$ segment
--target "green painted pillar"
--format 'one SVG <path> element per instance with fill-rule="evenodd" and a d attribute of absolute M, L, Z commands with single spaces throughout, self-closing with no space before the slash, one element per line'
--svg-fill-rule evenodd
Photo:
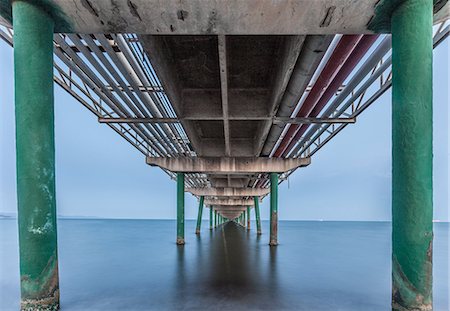
<path fill-rule="evenodd" d="M 396 8 L 392 15 L 392 67 L 393 71 L 392 82 L 392 248 L 392 310 L 432 310 L 432 241 L 433 237 L 432 224 L 432 91 L 432 35 L 433 1 L 408 1 Z"/>
<path fill-rule="evenodd" d="M 184 233 L 184 218 L 185 198 L 184 194 L 185 184 L 185 178 L 184 173 L 177 173 L 177 237 L 176 242 L 179 246 L 185 244 Z"/>
<path fill-rule="evenodd" d="M 16 115 L 16 157 L 19 241 L 21 291 L 21 310 L 59 310 L 59 289 L 55 187 L 54 107 L 53 78 L 53 37 L 54 23 L 52 19 L 45 11 L 29 2 L 21 1 L 12 1 L 14 28 L 15 111 Z"/>
<path fill-rule="evenodd" d="M 217 210 L 214 210 L 214 227 L 216 228 L 217 227 L 218 217 L 217 218 L 218 214 L 217 216 Z"/>
<path fill-rule="evenodd" d="M 197 223 L 196 230 L 196 234 L 200 234 L 201 224 L 202 219 L 202 215 L 204 200 L 204 196 L 201 196 L 200 199 L 198 213 Z"/>
<path fill-rule="evenodd" d="M 250 230 L 250 207 L 247 207 L 247 230 Z"/>
<path fill-rule="evenodd" d="M 254 198 L 254 204 L 255 214 L 257 230 L 257 234 L 260 235 L 262 234 L 261 229 L 261 223 L 260 216 L 259 203 L 258 198 L 256 195 Z"/>
<path fill-rule="evenodd" d="M 269 246 L 276 246 L 278 243 L 278 236 L 277 238 L 278 232 L 278 173 L 270 173 L 270 179 L 271 183 L 270 184 L 270 221 L 270 239 Z"/>
<path fill-rule="evenodd" d="M 213 228 L 213 209 L 211 205 L 210 208 L 210 213 L 209 217 L 210 225 L 210 230 L 214 229 Z"/>

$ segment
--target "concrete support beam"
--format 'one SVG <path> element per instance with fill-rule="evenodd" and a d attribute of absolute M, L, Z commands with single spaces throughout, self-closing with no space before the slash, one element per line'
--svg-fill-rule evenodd
<path fill-rule="evenodd" d="M 312 162 L 310 158 L 291 158 L 287 159 L 281 158 L 240 157 L 178 157 L 174 158 L 158 157 L 147 157 L 146 163 L 152 166 L 157 166 L 173 172 L 216 174 L 234 174 L 257 173 L 264 173 L 273 172 L 280 173 L 308 165 Z"/>
<path fill-rule="evenodd" d="M 278 173 L 271 173 L 270 178 L 271 176 L 270 191 L 271 189 L 270 196 L 270 240 L 269 245 L 274 246 L 278 245 Z"/>
<path fill-rule="evenodd" d="M 185 205 L 184 191 L 185 177 L 183 173 L 178 173 L 177 176 L 177 237 L 176 242 L 179 246 L 185 244 L 184 235 L 184 203 Z"/>
<path fill-rule="evenodd" d="M 220 212 L 225 211 L 245 211 L 246 209 L 246 207 L 244 206 L 214 206 L 214 209 Z"/>
<path fill-rule="evenodd" d="M 29 1 L 13 1 L 12 8 L 14 23 L 14 45 L 16 140 L 17 188 L 20 267 L 21 310 L 59 310 L 59 288 L 55 183 L 54 107 L 53 80 L 53 42 L 54 22 L 47 11 Z"/>
<path fill-rule="evenodd" d="M 209 218 L 210 226 L 210 230 L 214 229 L 213 228 L 213 209 L 211 206 L 210 211 Z"/>
<path fill-rule="evenodd" d="M 254 204 L 254 200 L 252 199 L 206 199 L 205 201 L 205 205 L 212 205 L 217 206 L 215 205 L 228 206 L 253 206 Z"/>
<path fill-rule="evenodd" d="M 404 1 L 392 14 L 392 113 L 392 248 L 392 310 L 432 310 L 432 251 L 433 229 L 432 218 L 433 214 L 432 159 L 432 115 L 432 58 L 433 52 L 432 27 L 433 1 Z"/>
<path fill-rule="evenodd" d="M 372 33 L 368 25 L 376 13 L 376 9 L 380 2 L 376 0 L 359 1 L 327 0 L 285 0 L 281 1 L 261 0 L 210 1 L 198 0 L 183 1 L 175 0 L 144 0 L 82 1 L 52 0 L 50 10 L 54 8 L 65 21 L 56 25 L 55 32 L 90 33 L 132 33 L 162 35 L 206 35 L 210 34 L 253 35 L 269 34 L 278 35 L 307 34 Z M 8 3 L 15 1 L 1 1 L 0 14 L 6 21 L 11 22 Z M 444 1 L 434 1 L 438 4 L 444 4 L 442 16 L 449 16 L 448 7 Z"/>
<path fill-rule="evenodd" d="M 256 222 L 257 230 L 257 234 L 260 235 L 262 234 L 261 227 L 261 222 L 260 215 L 259 204 L 258 197 L 254 197 L 254 206 Z"/>
<path fill-rule="evenodd" d="M 218 53 L 219 57 L 220 79 L 221 91 L 222 111 L 224 131 L 225 156 L 231 156 L 230 135 L 230 126 L 228 118 L 229 117 L 228 100 L 228 77 L 227 73 L 228 69 L 227 66 L 226 41 L 226 37 L 223 35 L 218 35 Z"/>
<path fill-rule="evenodd" d="M 201 227 L 202 215 L 203 208 L 204 202 L 204 196 L 201 196 L 200 198 L 199 205 L 198 214 L 196 230 L 195 234 L 200 234 Z"/>
<path fill-rule="evenodd" d="M 190 193 L 197 196 L 203 196 L 226 197 L 239 197 L 256 196 L 260 197 L 268 194 L 270 190 L 266 188 L 186 188 L 185 190 Z"/>

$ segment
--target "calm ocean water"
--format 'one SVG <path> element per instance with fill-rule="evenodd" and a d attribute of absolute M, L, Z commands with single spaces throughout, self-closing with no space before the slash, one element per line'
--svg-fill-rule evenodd
<path fill-rule="evenodd" d="M 58 221 L 61 304 L 63 310 L 312 310 L 390 310 L 390 274 L 391 270 L 390 251 L 390 223 L 370 222 L 293 222 L 281 221 L 279 225 L 279 246 L 273 249 L 268 246 L 268 223 L 263 221 L 263 235 L 257 238 L 254 228 L 249 232 L 233 223 L 210 232 L 206 220 L 202 225 L 202 234 L 198 238 L 194 233 L 195 221 L 186 221 L 186 244 L 183 248 L 175 245 L 175 222 L 159 220 L 62 220 Z M 19 285 L 17 227 L 17 219 L 0 219 L 0 310 L 19 310 Z M 434 245 L 434 309 L 449 311 L 449 224 L 436 222 Z"/>

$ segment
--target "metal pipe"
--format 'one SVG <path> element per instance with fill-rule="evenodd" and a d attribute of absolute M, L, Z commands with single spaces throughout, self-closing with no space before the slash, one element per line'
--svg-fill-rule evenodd
<path fill-rule="evenodd" d="M 181 245 L 185 244 L 184 235 L 184 209 L 185 199 L 184 192 L 185 186 L 184 188 L 185 178 L 184 173 L 177 173 L 177 235 L 176 244 Z"/>
<path fill-rule="evenodd" d="M 314 36 L 307 36 L 302 47 L 302 49 L 295 65 L 290 79 L 279 105 L 279 107 L 276 115 L 279 117 L 291 117 L 293 112 L 311 80 L 333 39 L 333 36 L 312 35 Z M 271 151 L 276 143 L 285 126 L 283 125 L 272 125 L 270 129 L 261 151 L 261 156 L 269 156 Z"/>
<path fill-rule="evenodd" d="M 124 93 L 128 95 L 145 117 L 149 117 L 157 113 L 154 108 L 150 104 L 151 100 L 147 93 L 140 92 L 135 80 L 132 77 L 136 75 L 134 73 L 131 77 L 126 67 L 130 65 L 125 61 L 123 61 L 122 53 L 115 52 L 111 46 L 110 41 L 106 39 L 105 35 L 97 35 L 96 37 L 105 49 L 110 58 L 116 67 L 125 79 L 128 77 L 127 81 L 133 88 L 135 92 L 131 91 L 118 73 L 114 70 L 110 70 L 115 79 L 123 89 Z M 162 127 L 154 125 L 153 128 L 158 134 L 166 145 L 166 147 L 174 152 L 180 152 L 181 150 L 178 144 L 172 144 L 168 138 L 171 136 L 170 130 L 166 131 Z M 92 38 L 85 35 L 82 37 L 89 42 L 93 42 Z M 101 58 L 100 58 L 104 64 L 105 58 Z M 105 64 L 109 66 L 109 62 Z"/>
<path fill-rule="evenodd" d="M 321 96 L 307 116 L 312 117 L 317 117 L 322 110 L 334 95 L 339 87 L 343 84 L 345 80 L 351 73 L 370 48 L 378 38 L 378 35 L 364 35 L 353 50 L 336 75 Z M 282 156 L 285 156 L 295 145 L 308 128 L 307 123 L 299 127 L 287 147 L 283 152 Z"/>
<path fill-rule="evenodd" d="M 341 116 L 341 113 L 336 113 L 336 111 L 342 103 L 351 93 L 352 95 L 346 103 L 344 111 L 361 95 L 362 91 L 368 88 L 384 71 L 390 65 L 385 62 L 381 66 L 383 70 L 378 70 L 369 78 L 371 81 L 369 85 L 367 81 L 361 86 L 357 95 L 352 93 L 365 77 L 370 73 L 373 69 L 388 52 L 391 48 L 391 39 L 387 36 L 377 47 L 367 60 L 352 77 L 345 87 L 327 108 L 321 117 L 331 117 L 332 114 L 334 118 Z M 314 133 L 322 126 L 320 125 L 313 125 L 306 135 L 301 139 L 297 145 L 291 152 L 291 154 L 297 154 L 302 145 L 309 140 Z M 320 129 L 320 133 L 323 133 L 330 126 L 324 126 Z"/>
<path fill-rule="evenodd" d="M 278 245 L 278 173 L 270 173 L 270 190 L 271 188 L 270 197 L 270 240 L 269 245 L 274 246 Z"/>
<path fill-rule="evenodd" d="M 261 224 L 260 215 L 259 204 L 258 197 L 255 196 L 254 199 L 254 204 L 255 214 L 257 230 L 257 235 L 261 235 L 262 234 L 261 229 Z"/>
<path fill-rule="evenodd" d="M 12 6 L 14 25 L 14 45 L 16 144 L 17 188 L 19 239 L 20 266 L 21 310 L 59 310 L 59 286 L 57 244 L 57 233 L 55 183 L 54 103 L 53 84 L 53 40 L 54 22 L 48 12 L 28 1 L 13 1 Z M 30 50 L 34 54 L 30 58 Z"/>
<path fill-rule="evenodd" d="M 69 68 L 91 89 L 98 95 L 100 99 L 104 102 L 116 113 L 121 117 L 127 117 L 128 113 L 123 106 L 116 102 L 116 98 L 114 96 L 109 90 L 105 88 L 103 84 L 90 67 L 86 65 L 83 61 L 68 45 L 62 38 L 60 35 L 55 35 L 54 39 L 60 48 L 54 48 L 54 52 L 63 63 Z M 152 148 L 154 152 L 161 156 L 165 155 L 167 153 L 162 151 L 155 140 L 147 134 L 141 125 L 135 125 L 131 124 L 130 126 L 140 138 L 147 142 Z M 70 59 L 64 54 L 61 52 L 64 51 L 70 58 Z"/>
<path fill-rule="evenodd" d="M 432 310 L 432 287 L 433 197 L 432 175 L 433 153 L 432 143 L 433 139 L 433 119 L 432 104 L 433 100 L 432 81 L 432 72 L 433 44 L 432 35 L 433 1 L 409 1 L 401 4 L 394 10 L 391 20 L 392 26 L 392 151 L 392 310 Z"/>
<path fill-rule="evenodd" d="M 103 76 L 114 89 L 116 90 L 117 94 L 130 110 L 138 117 L 149 117 L 150 115 L 141 103 L 136 97 L 142 95 L 142 92 L 132 93 L 127 87 L 127 85 L 122 78 L 114 68 L 112 64 L 100 50 L 90 35 L 80 35 L 86 43 L 110 74 L 103 74 Z M 169 154 L 174 154 L 175 149 L 173 147 L 167 139 L 166 135 L 162 133 L 158 127 L 152 127 L 148 124 L 144 124 L 144 126 L 151 134 L 157 138 L 159 143 L 164 147 L 165 151 Z M 78 36 L 74 35 L 69 35 L 70 38 L 79 49 L 83 50 L 83 54 L 90 60 L 93 65 L 97 64 L 97 61 L 82 43 Z M 111 47 L 106 39 L 99 35 L 97 38 L 102 45 L 106 50 L 111 59 L 115 60 L 115 64 L 119 69 L 123 67 L 118 60 L 115 52 L 111 51 Z M 117 83 L 125 90 L 122 93 L 117 87 Z M 101 68 L 101 72 L 107 72 L 98 64 L 95 68 Z"/>
<path fill-rule="evenodd" d="M 301 108 L 295 117 L 305 116 L 303 117 L 308 117 L 315 105 L 327 88 L 347 59 L 361 38 L 361 35 L 343 35 L 328 62 L 325 66 L 313 87 L 306 98 Z M 291 125 L 275 151 L 274 157 L 281 157 L 288 145 L 298 129 L 298 125 Z"/>

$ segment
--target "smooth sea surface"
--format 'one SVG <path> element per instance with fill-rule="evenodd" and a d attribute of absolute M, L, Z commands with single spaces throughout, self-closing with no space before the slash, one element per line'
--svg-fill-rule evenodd
<path fill-rule="evenodd" d="M 175 245 L 176 222 L 168 220 L 147 220 L 59 219 L 58 224 L 58 234 L 61 304 L 62 310 L 309 310 L 390 310 L 391 280 L 391 224 L 387 222 L 319 222 L 279 221 L 279 247 L 268 247 L 268 223 L 263 221 L 263 236 L 256 236 L 254 222 L 250 232 L 238 225 L 231 223 L 210 231 L 207 220 L 203 222 L 201 236 L 195 236 L 195 221 L 186 221 L 186 246 Z M 17 230 L 17 219 L 1 219 L 0 227 L 0 310 L 18 310 L 20 300 Z M 434 223 L 434 310 L 449 310 L 449 223 Z"/>

